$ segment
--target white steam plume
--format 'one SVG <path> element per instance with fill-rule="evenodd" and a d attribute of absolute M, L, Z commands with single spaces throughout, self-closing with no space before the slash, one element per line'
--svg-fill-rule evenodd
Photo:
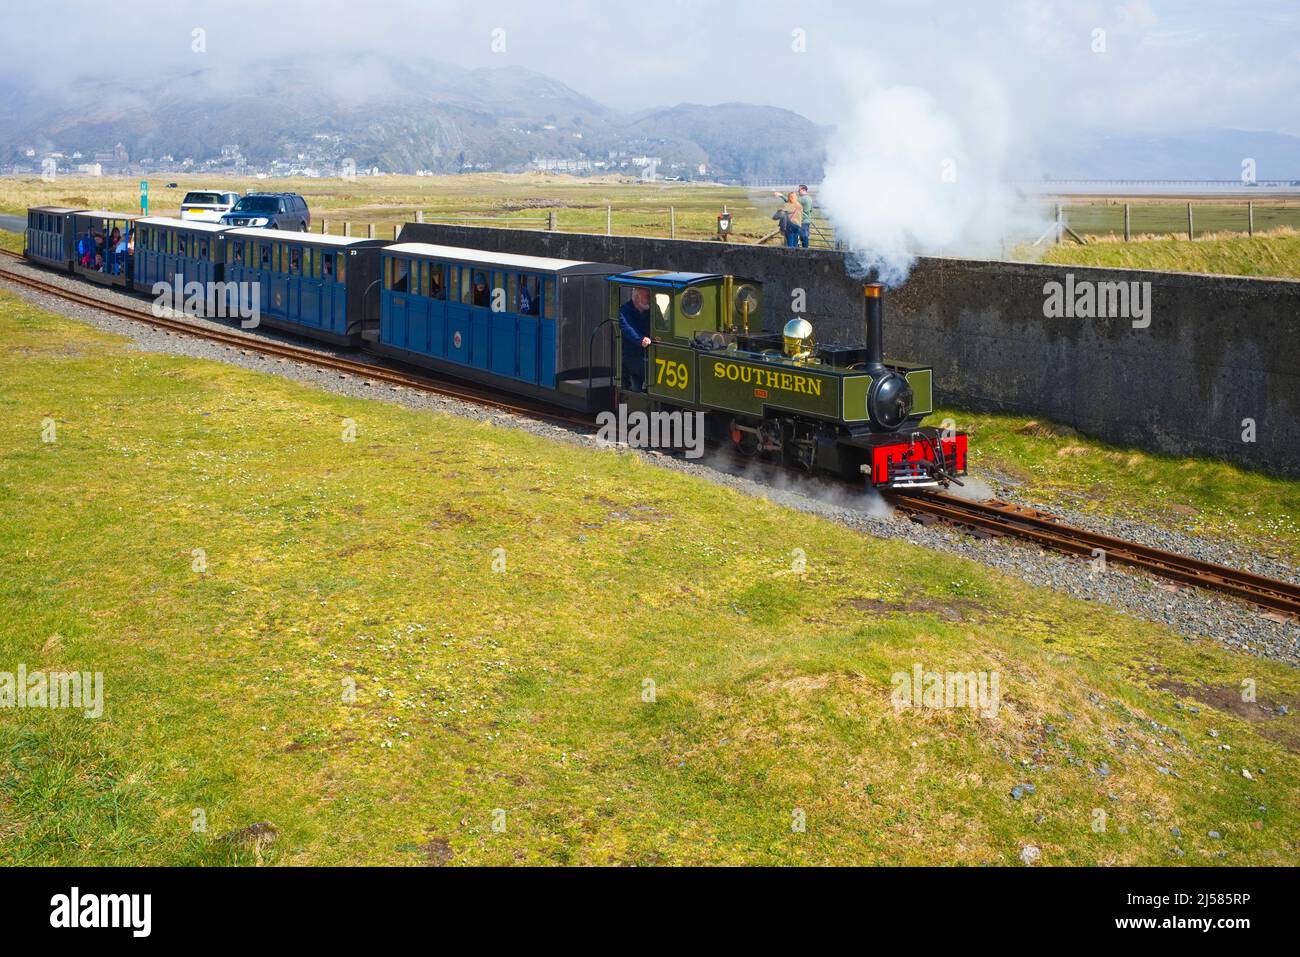
<path fill-rule="evenodd" d="M 918 255 L 1001 256 L 1005 245 L 1038 237 L 1048 226 L 1038 205 L 1020 195 L 1012 182 L 1028 177 L 1028 169 L 1006 97 L 992 77 L 965 74 L 958 85 L 949 84 L 942 103 L 935 89 L 897 85 L 867 85 L 862 88 L 850 113 L 830 137 L 825 175 L 818 198 L 840 238 L 850 246 L 849 267 L 856 276 L 874 271 L 880 280 L 892 286 L 904 281 Z"/>

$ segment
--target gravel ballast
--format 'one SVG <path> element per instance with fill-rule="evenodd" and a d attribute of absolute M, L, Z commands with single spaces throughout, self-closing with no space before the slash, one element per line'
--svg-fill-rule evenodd
<path fill-rule="evenodd" d="M 1300 666 L 1300 623 L 1268 619 L 1255 607 L 1199 589 L 1183 587 L 1111 564 L 1100 572 L 1088 561 L 1039 550 L 1036 546 L 1005 538 L 978 538 L 943 523 L 923 526 L 894 511 L 878 498 L 854 494 L 841 487 L 746 472 L 727 456 L 718 455 L 692 460 L 657 453 L 620 450 L 609 454 L 638 454 L 666 468 L 676 469 L 871 534 L 967 557 L 1033 584 L 1116 608 L 1136 617 L 1169 625 L 1187 639 L 1208 639 L 1234 650 Z M 396 387 L 256 353 L 162 330 L 6 282 L 5 287 L 45 309 L 127 337 L 141 350 L 219 361 L 274 374 L 348 396 L 377 399 L 414 409 L 441 412 L 518 428 L 551 438 L 598 448 L 595 435 L 446 397 Z M 1289 581 L 1297 580 L 1297 568 L 1270 556 L 1255 554 L 1230 543 L 1192 536 L 1167 527 L 1058 510 L 1050 509 L 1065 522 L 1108 535 Z M 139 310 L 147 304 L 142 298 L 114 290 L 93 290 L 71 277 L 5 261 L 3 270 L 28 274 L 47 282 Z M 328 354 L 334 350 L 264 329 L 249 338 L 270 337 Z M 1044 508 L 1020 490 L 998 486 L 999 498 Z M 238 328 L 232 323 L 193 319 L 197 323 L 229 330 Z"/>

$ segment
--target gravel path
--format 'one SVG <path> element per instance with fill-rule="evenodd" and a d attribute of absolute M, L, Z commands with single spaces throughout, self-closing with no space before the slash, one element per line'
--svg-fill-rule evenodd
<path fill-rule="evenodd" d="M 1300 666 L 1300 623 L 1270 620 L 1255 607 L 1193 588 L 1185 588 L 1113 565 L 1097 573 L 1087 561 L 1041 551 L 1033 546 L 1005 538 L 982 539 L 944 525 L 923 526 L 890 509 L 882 500 L 849 494 L 843 487 L 746 473 L 728 456 L 718 455 L 692 461 L 647 451 L 641 454 L 661 466 L 684 472 L 883 538 L 896 539 L 969 558 L 1036 585 L 1048 587 L 1080 599 L 1100 602 L 1147 620 L 1166 623 L 1188 639 L 1209 639 L 1231 649 Z M 437 411 L 523 429 L 541 435 L 596 448 L 595 437 L 563 426 L 537 421 L 460 401 L 359 379 L 160 330 L 6 283 L 5 287 L 41 307 L 130 338 L 142 350 L 216 360 L 310 384 L 340 394 L 391 402 L 410 408 Z M 1048 508 L 1067 522 L 1106 534 L 1284 579 L 1297 580 L 1297 569 L 1272 557 L 1255 554 L 1229 543 L 1190 536 L 1173 529 L 1071 512 Z M 85 293 L 86 284 L 57 274 L 5 261 L 4 270 L 23 271 Z M 139 309 L 142 298 L 103 289 L 100 296 Z M 1044 508 L 1023 494 L 999 483 L 998 497 Z M 332 350 L 263 329 L 259 334 L 325 352 Z M 193 320 L 229 330 L 232 324 Z"/>

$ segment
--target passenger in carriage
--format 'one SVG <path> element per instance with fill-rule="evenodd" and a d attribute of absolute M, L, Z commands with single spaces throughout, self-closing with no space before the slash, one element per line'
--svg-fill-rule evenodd
<path fill-rule="evenodd" d="M 442 267 L 435 264 L 431 269 L 430 295 L 432 299 L 440 300 L 445 299 L 445 290 L 443 284 L 442 271 Z"/>
<path fill-rule="evenodd" d="M 109 235 L 105 250 L 102 267 L 104 272 L 118 273 L 118 251 L 121 240 L 121 234 L 119 228 L 114 226 Z"/>
<path fill-rule="evenodd" d="M 490 294 L 487 287 L 487 282 L 483 273 L 475 273 L 473 280 L 472 303 L 474 306 L 478 306 L 486 308 L 490 306 Z"/>
<path fill-rule="evenodd" d="M 84 267 L 88 267 L 92 264 L 95 246 L 95 243 L 92 231 L 88 228 L 86 234 L 77 241 L 76 247 L 77 263 Z"/>
<path fill-rule="evenodd" d="M 536 290 L 536 279 L 532 277 L 520 276 L 518 299 L 519 297 L 518 310 L 520 314 L 529 315 L 537 315 L 538 307 L 538 298 Z"/>
<path fill-rule="evenodd" d="M 112 253 L 111 270 L 114 275 L 119 274 L 123 271 L 129 248 L 128 238 L 121 235 L 120 231 L 115 226 L 113 233 L 115 240 L 112 244 Z M 128 237 L 130 232 L 128 228 Z"/>

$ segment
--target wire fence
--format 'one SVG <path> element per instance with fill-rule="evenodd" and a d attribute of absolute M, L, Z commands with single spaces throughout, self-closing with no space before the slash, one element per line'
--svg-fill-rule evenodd
<path fill-rule="evenodd" d="M 719 227 L 727 208 L 718 211 L 696 207 L 603 206 L 563 208 L 515 213 L 474 215 L 420 210 L 394 210 L 379 222 L 361 222 L 323 217 L 313 224 L 313 231 L 345 236 L 394 239 L 405 222 L 484 226 L 541 231 L 722 241 L 783 246 L 785 239 L 763 209 L 747 206 L 745 215 L 734 215 L 726 232 Z M 1149 201 L 1129 202 L 1100 200 L 1092 202 L 1068 202 L 1043 206 L 1043 217 L 1047 227 L 1034 243 L 1076 242 L 1084 244 L 1099 238 L 1133 240 L 1145 237 L 1169 237 L 1195 240 L 1210 235 L 1236 234 L 1248 236 L 1284 228 L 1300 229 L 1300 200 L 1265 203 L 1250 201 L 1205 200 L 1188 202 Z M 815 215 L 810 224 L 808 242 L 809 248 L 839 250 L 845 247 L 830 221 Z"/>
<path fill-rule="evenodd" d="M 341 236 L 388 239 L 396 237 L 406 222 L 452 225 L 487 226 L 525 230 L 630 236 L 648 236 L 673 239 L 714 240 L 753 244 L 783 244 L 786 240 L 762 212 L 727 220 L 730 228 L 723 230 L 721 224 L 730 213 L 726 205 L 719 211 L 697 208 L 682 211 L 673 206 L 658 208 L 607 205 L 603 207 L 550 209 L 542 215 L 490 214 L 477 215 L 453 214 L 424 210 L 394 211 L 379 222 L 361 222 L 337 217 L 320 217 L 313 224 L 310 231 Z M 840 249 L 830 222 L 813 218 L 808 231 L 808 248 Z M 734 227 L 743 223 L 744 233 Z"/>
<path fill-rule="evenodd" d="M 1240 234 L 1248 237 L 1283 228 L 1300 229 L 1300 201 L 1280 201 L 1265 203 L 1250 201 L 1204 200 L 1182 202 L 1101 200 L 1093 202 L 1060 203 L 1046 210 L 1047 218 L 1058 225 L 1049 232 L 1056 241 L 1074 240 L 1083 243 L 1094 237 L 1122 238 L 1126 241 L 1148 236 L 1181 238 L 1192 240 L 1212 234 Z"/>

